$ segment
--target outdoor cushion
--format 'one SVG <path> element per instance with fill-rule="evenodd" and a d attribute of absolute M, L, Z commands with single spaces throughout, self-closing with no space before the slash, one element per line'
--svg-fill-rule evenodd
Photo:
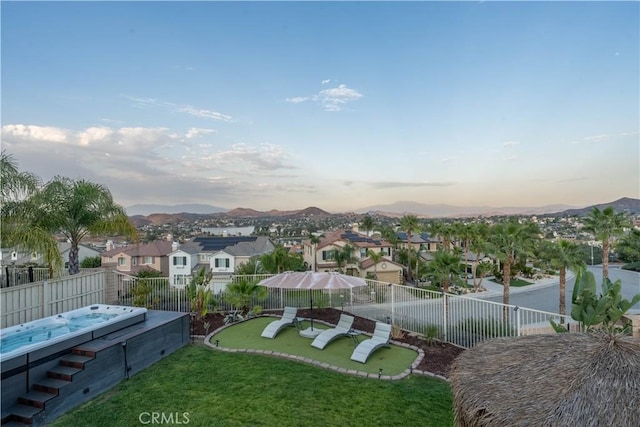
<path fill-rule="evenodd" d="M 354 317 L 345 314 L 341 314 L 340 319 L 338 323 L 335 328 L 326 330 L 320 333 L 314 340 L 311 344 L 314 347 L 322 350 L 332 341 L 342 336 L 346 336 L 351 329 L 351 327 L 354 321 Z"/>
<path fill-rule="evenodd" d="M 272 322 L 268 324 L 262 332 L 261 336 L 267 338 L 275 338 L 280 331 L 287 326 L 291 326 L 295 325 L 295 321 L 297 313 L 297 308 L 293 307 L 285 307 L 282 317 L 278 320 Z"/>
<path fill-rule="evenodd" d="M 357 361 L 362 363 L 366 363 L 366 361 L 371 354 L 380 347 L 386 346 L 390 343 L 391 325 L 385 323 L 377 322 L 372 338 L 362 341 L 354 350 L 351 356 L 351 360 Z"/>

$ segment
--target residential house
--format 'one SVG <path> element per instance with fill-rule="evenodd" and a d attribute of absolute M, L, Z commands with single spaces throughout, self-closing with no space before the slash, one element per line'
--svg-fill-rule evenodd
<path fill-rule="evenodd" d="M 145 244 L 136 244 L 108 250 L 101 254 L 102 266 L 115 265 L 117 271 L 129 274 L 134 275 L 143 270 L 157 271 L 164 277 L 168 276 L 169 272 L 169 260 L 168 256 L 177 246 L 177 242 L 163 240 L 159 240 Z"/>
<path fill-rule="evenodd" d="M 46 267 L 47 265 L 44 255 L 36 251 L 22 251 L 15 249 L 2 248 L 0 260 L 2 266 L 13 265 L 19 266 L 32 265 Z M 100 256 L 100 252 L 92 247 L 82 244 L 78 244 L 78 259 L 80 263 L 86 258 Z M 64 261 L 64 269 L 68 268 L 69 256 L 71 245 L 69 242 L 57 242 L 58 249 L 61 254 Z"/>
<path fill-rule="evenodd" d="M 400 284 L 402 280 L 403 266 L 393 261 L 393 244 L 381 238 L 373 237 L 352 230 L 340 229 L 324 236 L 317 245 L 312 244 L 310 240 L 303 241 L 303 256 L 305 261 L 315 271 L 338 271 L 338 266 L 334 257 L 336 251 L 341 251 L 347 244 L 355 248 L 352 254 L 353 260 L 343 267 L 346 274 L 362 277 L 373 277 L 377 272 L 377 279 L 389 283 Z M 376 265 L 368 254 L 368 249 L 382 254 L 382 258 Z"/>
<path fill-rule="evenodd" d="M 237 266 L 248 262 L 253 258 L 272 252 L 276 247 L 269 238 L 262 236 L 213 236 L 209 237 L 197 237 L 177 247 L 169 255 L 169 273 L 170 283 L 175 286 L 187 285 L 191 275 L 203 268 L 208 272 L 212 272 L 214 278 L 219 277 L 229 278 L 234 273 Z"/>
<path fill-rule="evenodd" d="M 399 245 L 404 249 L 411 247 L 412 250 L 418 253 L 423 252 L 435 252 L 442 244 L 442 239 L 437 236 L 431 237 L 429 233 L 425 232 L 412 234 L 410 244 L 407 240 L 408 237 L 406 232 L 397 232 L 396 235 L 399 241 Z"/>

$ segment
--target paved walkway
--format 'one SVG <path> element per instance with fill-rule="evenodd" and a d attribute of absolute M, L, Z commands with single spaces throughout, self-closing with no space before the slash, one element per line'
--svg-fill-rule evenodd
<path fill-rule="evenodd" d="M 388 380 L 399 380 L 404 378 L 411 374 L 418 374 L 437 378 L 449 382 L 445 377 L 417 369 L 424 357 L 424 351 L 417 347 L 392 340 L 391 344 L 411 349 L 418 353 L 417 357 L 408 369 L 397 375 L 384 375 L 344 368 L 332 365 L 328 363 L 301 356 L 269 350 L 243 349 L 221 347 L 211 340 L 215 334 L 228 327 L 234 324 L 222 326 L 211 333 L 204 338 L 204 345 L 216 350 L 234 353 L 261 354 L 300 362 L 349 375 L 375 379 Z M 322 323 L 331 327 L 336 326 L 319 320 L 314 320 L 314 322 Z M 361 332 L 366 335 L 372 335 L 367 333 Z M 279 318 L 279 316 L 270 316 Z"/>
<path fill-rule="evenodd" d="M 559 276 L 554 276 L 536 281 L 535 281 L 530 285 L 519 287 L 510 286 L 510 295 L 514 294 L 551 287 L 559 284 Z M 467 294 L 469 296 L 480 298 L 492 297 L 504 294 L 503 293 L 503 285 L 491 281 L 490 278 L 485 277 L 482 282 L 482 286 L 487 290 L 483 292 Z M 566 280 L 568 281 L 574 278 L 574 276 L 571 272 L 567 272 Z M 468 283 L 473 287 L 473 280 L 468 280 Z M 523 279 L 527 281 L 532 281 L 529 279 Z"/>

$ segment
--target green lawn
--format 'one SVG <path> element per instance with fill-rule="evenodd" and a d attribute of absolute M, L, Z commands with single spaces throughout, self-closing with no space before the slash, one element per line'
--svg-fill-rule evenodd
<path fill-rule="evenodd" d="M 332 342 L 322 351 L 311 346 L 312 339 L 301 337 L 298 330 L 293 327 L 288 327 L 281 331 L 275 339 L 268 339 L 260 336 L 265 326 L 276 319 L 272 317 L 260 317 L 233 326 L 225 329 L 215 335 L 212 340 L 219 340 L 219 345 L 224 347 L 248 349 L 269 350 L 306 357 L 346 369 L 353 369 L 375 374 L 379 374 L 379 369 L 383 369 L 383 375 L 397 375 L 408 369 L 418 356 L 417 352 L 403 347 L 392 345 L 388 348 L 383 347 L 375 351 L 364 364 L 349 359 L 355 347 L 351 337 L 341 337 Z M 315 322 L 314 328 L 325 329 L 328 327 Z M 304 321 L 302 328 L 310 327 L 309 321 Z M 367 334 L 359 337 L 360 341 L 370 338 Z"/>
<path fill-rule="evenodd" d="M 93 400 L 58 419 L 52 426 L 140 426 L 142 421 L 149 424 L 151 412 L 163 413 L 190 426 L 390 426 L 453 426 L 452 397 L 449 384 L 441 380 L 414 375 L 398 381 L 384 381 L 341 374 L 298 362 L 260 355 L 221 352 L 199 345 L 189 345 Z"/>
<path fill-rule="evenodd" d="M 522 279 L 516 278 L 512 278 L 510 282 L 510 286 L 517 287 L 521 287 L 530 285 L 533 283 Z M 502 285 L 503 283 L 493 280 L 492 281 L 494 282 Z"/>

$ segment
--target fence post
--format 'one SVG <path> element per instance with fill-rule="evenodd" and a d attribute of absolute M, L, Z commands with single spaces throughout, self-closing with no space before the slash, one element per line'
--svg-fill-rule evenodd
<path fill-rule="evenodd" d="M 516 316 L 516 320 L 517 336 L 520 336 L 521 334 L 520 328 L 521 326 L 521 318 L 519 308 L 518 306 L 515 306 L 514 309 Z"/>
<path fill-rule="evenodd" d="M 388 285 L 391 289 L 391 304 L 392 320 L 392 324 L 395 324 L 395 310 L 394 291 L 394 287 L 391 283 Z"/>
<path fill-rule="evenodd" d="M 442 293 L 443 297 L 442 299 L 443 303 L 443 334 L 444 342 L 448 342 L 448 335 L 447 331 L 448 327 L 447 322 L 448 315 L 447 311 L 448 301 L 447 302 L 448 295 L 444 292 Z"/>
<path fill-rule="evenodd" d="M 50 305 L 51 299 L 51 287 L 49 281 L 45 280 L 43 283 L 43 304 L 42 317 L 47 317 L 51 316 L 51 309 Z"/>

